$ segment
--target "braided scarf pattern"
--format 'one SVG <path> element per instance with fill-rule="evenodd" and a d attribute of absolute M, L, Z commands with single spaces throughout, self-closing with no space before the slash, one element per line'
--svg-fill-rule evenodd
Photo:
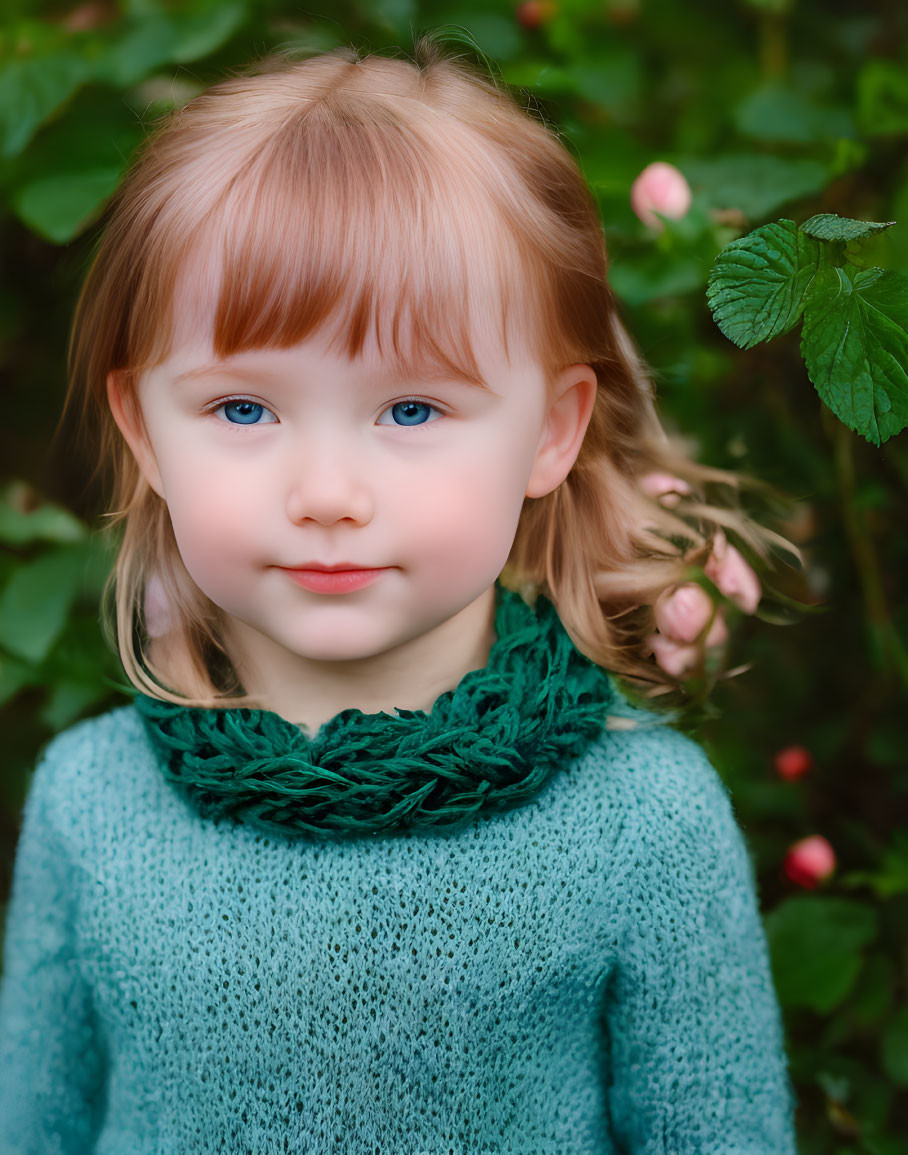
<path fill-rule="evenodd" d="M 580 756 L 600 732 L 615 694 L 609 674 L 577 651 L 550 601 L 540 595 L 532 608 L 518 595 L 497 584 L 495 616 L 496 639 L 485 668 L 468 672 L 454 689 L 441 694 L 429 712 L 400 710 L 397 716 L 345 708 L 311 736 L 276 713 L 264 710 L 183 707 L 137 693 L 134 704 L 142 717 L 164 774 L 207 818 L 229 818 L 284 837 L 337 838 L 464 826 L 482 810 L 505 810 L 529 800 L 558 769 Z"/>

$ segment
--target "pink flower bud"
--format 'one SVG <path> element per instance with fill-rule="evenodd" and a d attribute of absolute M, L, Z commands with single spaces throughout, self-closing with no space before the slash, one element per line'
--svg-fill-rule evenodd
<path fill-rule="evenodd" d="M 712 553 L 704 568 L 706 574 L 724 596 L 728 598 L 747 614 L 754 614 L 762 595 L 761 586 L 756 574 L 737 549 L 728 543 L 723 532 L 719 530 L 715 536 Z"/>
<path fill-rule="evenodd" d="M 793 882 L 802 887 L 813 889 L 832 874 L 836 867 L 836 858 L 830 843 L 821 835 L 814 835 L 799 841 L 791 846 L 784 861 L 783 869 L 786 876 Z"/>
<path fill-rule="evenodd" d="M 680 678 L 698 665 L 702 653 L 701 648 L 695 645 L 687 645 L 676 641 L 660 633 L 656 633 L 648 638 L 648 643 L 660 668 L 672 677 Z"/>
<path fill-rule="evenodd" d="M 160 637 L 170 631 L 173 625 L 173 617 L 171 607 L 164 590 L 163 585 L 157 573 L 152 573 L 146 583 L 144 595 L 144 615 L 146 632 L 150 638 Z"/>
<path fill-rule="evenodd" d="M 667 589 L 659 596 L 654 605 L 655 622 L 659 632 L 677 642 L 692 643 L 705 628 L 713 612 L 713 602 L 705 591 L 694 583 L 686 583 L 677 587 Z"/>
<path fill-rule="evenodd" d="M 674 219 L 679 219 L 685 216 L 691 206 L 691 191 L 687 181 L 681 172 L 672 165 L 664 162 L 654 162 L 642 170 L 633 183 L 630 193 L 630 203 L 633 211 L 644 223 L 660 232 L 665 226 L 655 213 Z"/>
<path fill-rule="evenodd" d="M 677 505 L 681 494 L 687 494 L 691 493 L 691 487 L 685 480 L 663 472 L 650 472 L 639 479 L 640 488 L 645 495 L 658 500 L 667 507 L 673 507 Z"/>
<path fill-rule="evenodd" d="M 813 765 L 813 755 L 804 745 L 792 745 L 777 751 L 772 762 L 776 773 L 782 780 L 790 781 L 798 780 L 810 771 Z"/>

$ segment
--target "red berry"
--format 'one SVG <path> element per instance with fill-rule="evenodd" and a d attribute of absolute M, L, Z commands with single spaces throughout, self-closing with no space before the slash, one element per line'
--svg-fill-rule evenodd
<path fill-rule="evenodd" d="M 802 745 L 792 745 L 778 751 L 774 756 L 773 763 L 776 774 L 785 781 L 794 781 L 802 777 L 810 771 L 813 765 L 813 757 L 810 751 Z"/>
<path fill-rule="evenodd" d="M 826 839 L 818 834 L 801 840 L 790 847 L 783 864 L 783 872 L 793 883 L 812 890 L 832 874 L 836 867 L 836 858 L 832 847 Z"/>
<path fill-rule="evenodd" d="M 557 3 L 553 0 L 524 0 L 516 8 L 516 18 L 519 24 L 529 30 L 534 30 L 552 19 L 557 12 Z"/>

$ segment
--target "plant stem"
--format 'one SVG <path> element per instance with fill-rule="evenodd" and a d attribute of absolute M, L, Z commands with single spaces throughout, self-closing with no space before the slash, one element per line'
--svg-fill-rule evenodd
<path fill-rule="evenodd" d="M 762 72 L 765 79 L 773 80 L 784 76 L 788 67 L 788 39 L 787 14 L 766 11 L 761 14 L 760 25 L 760 55 Z"/>
<path fill-rule="evenodd" d="M 855 502 L 854 434 L 821 403 L 821 420 L 832 441 L 835 473 L 841 503 L 843 521 L 853 561 L 858 572 L 873 656 L 886 677 L 894 674 L 908 691 L 908 652 L 895 630 L 886 602 L 877 549 L 868 527 Z"/>

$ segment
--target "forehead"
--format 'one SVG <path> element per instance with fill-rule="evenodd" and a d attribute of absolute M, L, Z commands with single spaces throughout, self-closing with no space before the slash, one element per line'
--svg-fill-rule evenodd
<path fill-rule="evenodd" d="M 497 157 L 477 143 L 469 129 L 450 125 L 441 143 L 431 125 L 348 121 L 332 126 L 310 117 L 279 133 L 267 148 L 260 148 L 223 183 L 201 185 L 201 203 L 190 197 L 194 222 L 180 224 L 178 245 L 171 230 L 165 277 L 157 279 L 156 314 L 168 314 L 175 345 L 208 340 L 216 358 L 223 359 L 253 348 L 288 348 L 322 330 L 336 334 L 338 349 L 351 358 L 379 355 L 404 369 L 443 366 L 479 380 L 478 358 L 491 359 L 503 345 L 506 357 L 532 337 L 540 345 L 539 326 L 528 322 L 539 315 L 538 254 L 527 237 L 524 216 L 516 207 L 512 183 Z"/>
<path fill-rule="evenodd" d="M 240 368 L 247 364 L 268 365 L 269 355 L 285 349 L 305 346 L 307 357 L 365 364 L 373 375 L 379 369 L 378 379 L 464 380 L 485 388 L 498 372 L 534 364 L 538 361 L 518 309 L 504 309 L 501 287 L 480 276 L 452 303 L 446 318 L 452 333 L 444 334 L 433 316 L 419 316 L 419 301 L 401 300 L 390 290 L 387 301 L 377 298 L 370 325 L 361 332 L 357 350 L 352 348 L 351 302 L 339 297 L 334 309 L 311 328 L 301 325 L 296 335 L 290 326 L 274 326 L 257 341 L 254 333 L 233 332 L 224 342 L 224 313 L 230 314 L 230 293 L 226 287 L 223 248 L 209 238 L 194 246 L 176 275 L 171 312 L 171 338 L 165 359 L 175 375 L 224 363 Z M 391 290 L 396 289 L 393 269 L 381 282 Z M 272 356 L 269 361 L 277 367 L 282 359 Z"/>

